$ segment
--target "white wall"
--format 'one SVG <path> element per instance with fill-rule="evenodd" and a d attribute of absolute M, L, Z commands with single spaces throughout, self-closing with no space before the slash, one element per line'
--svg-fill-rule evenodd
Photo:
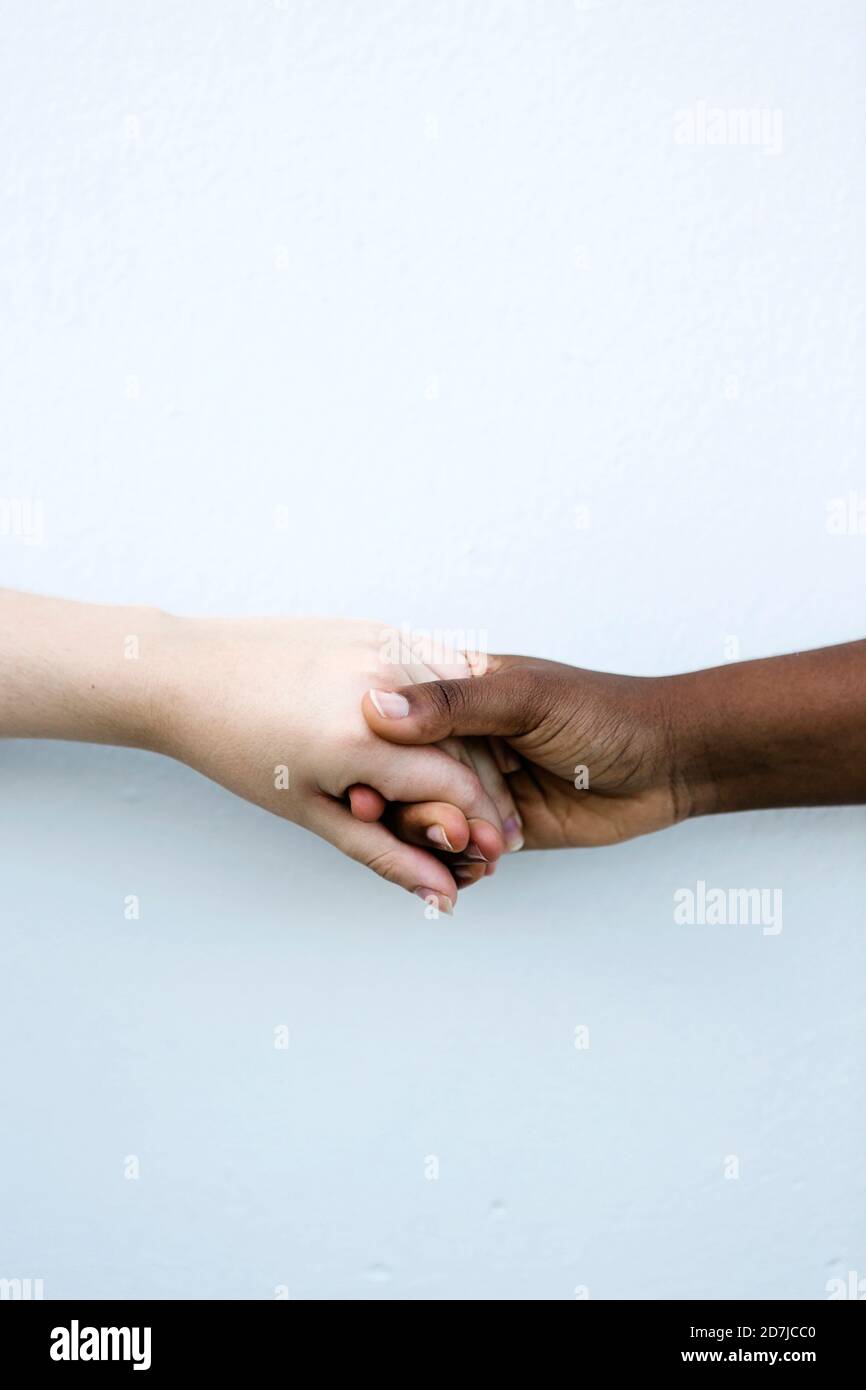
<path fill-rule="evenodd" d="M 487 631 L 493 649 L 529 651 L 601 668 L 657 673 L 720 662 L 733 635 L 744 657 L 863 636 L 866 535 L 827 533 L 827 501 L 865 490 L 863 121 L 866 22 L 858 0 L 495 4 L 201 0 L 194 4 L 18 4 L 2 13 L 0 498 L 43 502 L 44 538 L 30 546 L 8 511 L 0 556 L 5 584 L 90 599 L 149 602 L 186 612 L 322 612 Z M 0 749 L 3 919 L 0 953 L 0 1276 L 43 1277 L 47 1296 L 271 1297 L 279 1284 L 297 1298 L 544 1297 L 744 1296 L 823 1297 L 828 1278 L 866 1272 L 864 808 L 728 817 L 606 851 L 520 857 L 462 901 L 454 922 L 424 923 L 417 904 L 306 836 L 169 762 L 127 751 L 18 743 Z M 784 931 L 675 926 L 672 892 L 697 881 L 784 890 Z M 697 105 L 782 112 L 782 150 L 678 144 L 677 112 Z M 123 919 L 125 894 L 141 895 L 141 922 Z M 273 1049 L 276 1025 L 289 1025 L 289 1051 Z M 425 1156 L 439 1156 L 440 1180 L 425 1181 Z M 574 1050 L 576 1026 L 589 1026 L 590 1050 Z M 128 1154 L 140 1157 L 139 1181 L 122 1176 Z M 726 1155 L 740 1157 L 740 1179 L 724 1178 Z"/>

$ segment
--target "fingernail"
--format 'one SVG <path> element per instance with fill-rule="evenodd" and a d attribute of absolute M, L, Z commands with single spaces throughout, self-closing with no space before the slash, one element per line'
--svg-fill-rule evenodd
<path fill-rule="evenodd" d="M 509 852 L 514 852 L 519 850 L 523 847 L 524 841 L 520 822 L 516 816 L 512 816 L 507 818 L 503 825 L 503 833 Z"/>
<path fill-rule="evenodd" d="M 384 718 L 403 718 L 409 713 L 409 703 L 406 698 L 398 693 L 372 689 L 368 693 L 378 713 Z"/>
<path fill-rule="evenodd" d="M 427 828 L 426 833 L 427 838 L 433 843 L 441 848 L 451 852 L 455 852 L 447 837 L 446 831 L 441 824 L 436 824 Z"/>
<path fill-rule="evenodd" d="M 439 910 L 450 916 L 453 916 L 453 906 L 449 898 L 445 895 L 441 895 L 435 890 L 423 887 L 420 887 L 414 890 L 416 896 L 420 898 L 429 906 L 434 906 Z"/>
<path fill-rule="evenodd" d="M 467 885 L 476 882 L 476 875 L 469 869 L 455 867 L 452 870 L 455 880 L 460 885 Z"/>
<path fill-rule="evenodd" d="M 465 859 L 476 862 L 488 862 L 486 857 L 474 840 L 470 840 L 469 844 L 464 852 Z"/>

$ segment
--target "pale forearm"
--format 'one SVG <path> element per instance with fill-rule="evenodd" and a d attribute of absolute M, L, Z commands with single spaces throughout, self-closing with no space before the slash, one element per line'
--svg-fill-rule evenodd
<path fill-rule="evenodd" d="M 0 589 L 0 737 L 63 739 L 147 747 L 153 746 L 158 717 L 156 694 L 160 686 L 159 658 L 163 629 L 170 620 L 156 609 L 87 604 Z"/>

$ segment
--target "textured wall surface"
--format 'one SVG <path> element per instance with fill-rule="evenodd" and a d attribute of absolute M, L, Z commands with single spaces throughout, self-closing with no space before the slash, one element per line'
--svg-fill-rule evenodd
<path fill-rule="evenodd" d="M 487 632 L 492 649 L 533 651 L 590 666 L 652 674 L 863 636 L 866 547 L 855 513 L 865 489 L 863 121 L 866 23 L 858 0 L 475 3 L 225 0 L 19 4 L 4 6 L 0 52 L 0 495 L 2 582 L 85 599 L 151 602 L 179 612 L 323 612 Z M 129 751 L 20 742 L 0 749 L 2 928 L 0 932 L 0 1277 L 43 1277 L 46 1295 L 381 1298 L 770 1296 L 823 1298 L 828 1279 L 866 1273 L 865 808 L 727 817 L 604 851 L 516 857 L 442 922 L 317 841 L 167 761 Z M 695 882 L 783 890 L 783 931 L 675 924 L 671 895 Z M 852 523 L 828 530 L 834 499 L 851 496 Z M 129 893 L 141 896 L 141 920 L 123 918 Z"/>

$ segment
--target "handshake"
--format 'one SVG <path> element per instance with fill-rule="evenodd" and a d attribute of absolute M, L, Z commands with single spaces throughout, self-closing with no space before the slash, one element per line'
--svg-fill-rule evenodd
<path fill-rule="evenodd" d="M 495 873 L 500 857 L 519 850 L 609 844 L 670 824 L 695 808 L 672 749 L 670 691 L 662 681 L 604 675 L 540 660 L 456 652 L 433 657 L 401 633 L 374 623 L 311 619 L 163 620 L 159 641 L 165 675 L 159 680 L 151 746 L 182 760 L 242 796 L 317 833 L 381 876 L 422 898 L 428 915 L 453 912 L 460 891 Z"/>
<path fill-rule="evenodd" d="M 83 604 L 0 591 L 0 737 L 75 739 L 147 748 L 176 758 L 256 804 L 311 829 L 378 874 L 423 898 L 428 910 L 452 912 L 459 891 L 494 873 L 503 854 L 524 849 L 610 846 L 694 816 L 723 811 L 866 802 L 866 641 L 660 678 L 613 675 L 528 657 L 456 654 L 432 665 L 418 658 L 398 633 L 366 622 L 287 618 L 184 619 L 153 610 Z"/>

